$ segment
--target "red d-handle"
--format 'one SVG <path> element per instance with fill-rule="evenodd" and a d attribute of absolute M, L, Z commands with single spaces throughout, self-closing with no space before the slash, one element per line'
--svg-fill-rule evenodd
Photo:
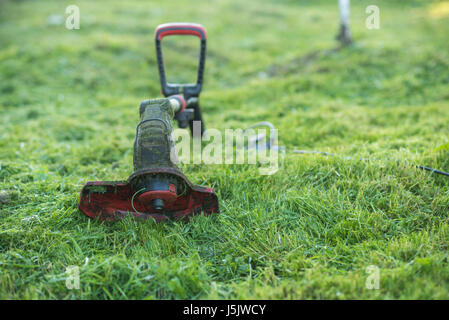
<path fill-rule="evenodd" d="M 202 40 L 206 40 L 207 36 L 206 31 L 204 27 L 198 24 L 188 23 L 169 23 L 163 24 L 158 26 L 155 31 L 155 39 L 161 41 L 165 36 L 172 35 L 191 35 L 199 37 Z"/>
<path fill-rule="evenodd" d="M 207 34 L 205 28 L 199 24 L 189 23 L 166 23 L 158 26 L 155 31 L 156 52 L 158 68 L 163 95 L 167 97 L 173 95 L 178 94 L 182 92 L 187 101 L 190 97 L 198 97 L 201 91 L 202 85 L 206 54 L 206 42 Z M 200 52 L 199 57 L 196 83 L 192 84 L 182 84 L 168 83 L 166 77 L 162 48 L 162 39 L 170 35 L 188 35 L 200 38 Z"/>

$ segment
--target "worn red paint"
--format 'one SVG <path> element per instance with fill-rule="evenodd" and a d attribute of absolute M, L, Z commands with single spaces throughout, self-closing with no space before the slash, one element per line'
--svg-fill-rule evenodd
<path fill-rule="evenodd" d="M 170 168 L 162 169 L 149 169 L 136 172 L 129 177 L 128 181 L 98 181 L 88 182 L 82 189 L 79 202 L 79 207 L 82 212 L 91 218 L 97 218 L 101 221 L 107 220 L 110 221 L 118 220 L 127 216 L 132 216 L 145 219 L 152 218 L 159 222 L 171 219 L 177 219 L 188 218 L 193 215 L 202 213 L 206 215 L 219 212 L 218 199 L 211 188 L 205 188 L 194 185 L 178 170 Z M 172 202 L 167 203 L 163 213 L 158 212 L 150 207 L 145 205 L 144 201 L 140 201 L 138 197 L 134 197 L 134 202 L 132 203 L 133 196 L 137 190 L 132 190 L 131 180 L 146 174 L 169 174 L 183 180 L 186 184 L 187 189 L 185 193 L 174 198 Z"/>

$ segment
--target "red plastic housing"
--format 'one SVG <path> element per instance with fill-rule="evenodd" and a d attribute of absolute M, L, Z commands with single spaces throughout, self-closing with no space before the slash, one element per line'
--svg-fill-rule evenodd
<path fill-rule="evenodd" d="M 218 199 L 211 188 L 206 188 L 194 185 L 179 171 L 175 169 L 167 168 L 165 169 L 150 169 L 137 172 L 130 176 L 128 181 L 98 181 L 88 182 L 82 189 L 79 201 L 79 209 L 85 214 L 91 218 L 97 218 L 101 221 L 105 220 L 112 221 L 120 219 L 128 216 L 132 216 L 145 219 L 152 218 L 159 222 L 171 219 L 176 219 L 187 218 L 193 215 L 202 213 L 206 215 L 219 212 Z M 172 175 L 184 181 L 186 185 L 186 189 L 184 193 L 176 197 L 171 194 L 166 196 L 171 199 L 166 203 L 163 213 L 148 207 L 145 200 L 141 201 L 132 188 L 132 180 L 136 178 L 149 174 L 157 174 Z M 145 193 L 139 195 L 145 198 Z M 152 197 L 147 191 L 147 196 Z M 168 193 L 171 191 L 164 191 Z"/>

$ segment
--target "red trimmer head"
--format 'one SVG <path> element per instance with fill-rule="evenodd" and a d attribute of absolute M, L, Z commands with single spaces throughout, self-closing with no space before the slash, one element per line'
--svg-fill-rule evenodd
<path fill-rule="evenodd" d="M 178 170 L 169 168 L 164 169 L 150 169 L 136 172 L 126 181 L 100 181 L 88 182 L 82 189 L 80 198 L 79 207 L 81 211 L 91 218 L 98 218 L 102 220 L 116 220 L 130 215 L 140 218 L 153 218 L 158 222 L 170 219 L 188 217 L 202 212 L 206 215 L 218 212 L 218 200 L 212 189 L 194 185 Z M 149 188 L 143 187 L 139 189 L 138 181 L 146 182 Z M 159 187 L 154 181 L 160 182 Z M 154 187 L 150 188 L 152 180 Z"/>

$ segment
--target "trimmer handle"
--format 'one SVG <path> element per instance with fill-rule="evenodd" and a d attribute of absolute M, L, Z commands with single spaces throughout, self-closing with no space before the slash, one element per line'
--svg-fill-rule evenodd
<path fill-rule="evenodd" d="M 175 117 L 178 121 L 178 125 L 182 128 L 189 126 L 193 135 L 193 121 L 201 121 L 201 134 L 204 134 L 205 128 L 198 100 L 202 87 L 206 53 L 206 44 L 207 34 L 205 28 L 199 24 L 187 23 L 168 23 L 160 25 L 156 28 L 155 35 L 157 62 L 162 90 L 162 94 L 166 97 L 182 93 L 187 103 L 187 108 L 182 112 L 177 113 Z M 197 76 L 197 80 L 195 84 L 175 84 L 167 82 L 161 42 L 163 38 L 172 35 L 189 35 L 199 37 L 201 42 Z"/>
<path fill-rule="evenodd" d="M 205 28 L 199 24 L 187 23 L 168 23 L 166 24 L 162 24 L 157 27 L 155 31 L 156 52 L 158 68 L 163 95 L 166 97 L 176 94 L 183 93 L 186 99 L 193 97 L 198 97 L 201 91 L 202 87 L 206 53 L 206 44 L 207 34 Z M 201 42 L 199 59 L 197 76 L 197 80 L 195 84 L 178 84 L 168 83 L 167 80 L 163 58 L 161 41 L 165 37 L 171 35 L 186 35 L 197 36 Z"/>

